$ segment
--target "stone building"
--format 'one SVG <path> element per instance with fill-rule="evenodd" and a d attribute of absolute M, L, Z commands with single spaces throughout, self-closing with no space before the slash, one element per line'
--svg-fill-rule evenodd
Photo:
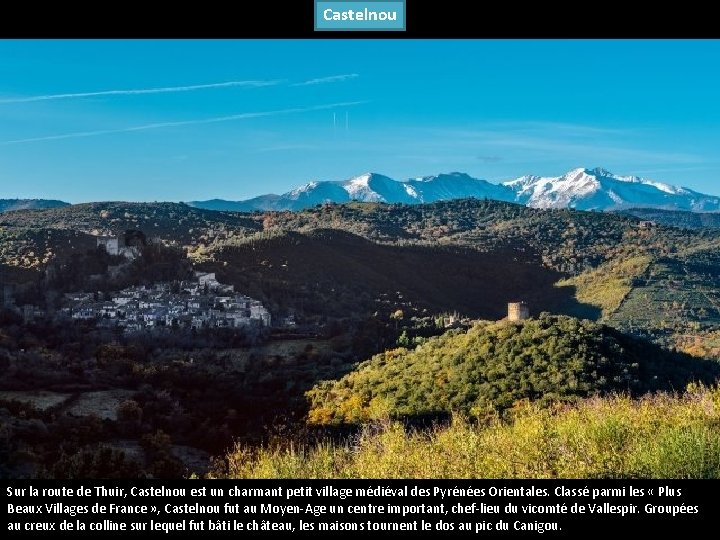
<path fill-rule="evenodd" d="M 508 302 L 508 308 L 507 321 L 519 321 L 524 320 L 529 318 L 529 309 L 528 305 L 524 302 Z"/>

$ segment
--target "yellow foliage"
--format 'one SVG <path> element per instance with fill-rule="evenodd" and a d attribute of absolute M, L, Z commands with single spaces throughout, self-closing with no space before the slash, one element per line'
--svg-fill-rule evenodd
<path fill-rule="evenodd" d="M 386 420 L 367 425 L 360 434 L 344 444 L 325 443 L 300 449 L 294 447 L 252 450 L 239 445 L 226 456 L 224 467 L 211 476 L 235 478 L 635 478 L 720 478 L 720 388 L 706 388 L 693 383 L 684 395 L 658 394 L 635 401 L 626 396 L 588 399 L 574 406 L 562 405 L 552 408 L 543 408 L 533 402 L 517 401 L 509 422 L 488 417 L 482 425 L 457 416 L 450 425 L 426 431 L 406 431 L 400 423 Z M 367 409 L 382 406 L 376 402 Z"/>
<path fill-rule="evenodd" d="M 308 414 L 307 422 L 310 424 L 315 424 L 324 425 L 331 424 L 333 420 L 333 414 L 332 410 L 326 407 L 317 407 L 310 410 Z"/>

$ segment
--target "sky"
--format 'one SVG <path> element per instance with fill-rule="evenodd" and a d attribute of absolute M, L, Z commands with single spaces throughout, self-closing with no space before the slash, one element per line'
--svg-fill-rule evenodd
<path fill-rule="evenodd" d="M 400 179 L 458 171 L 499 183 L 526 174 L 557 176 L 577 167 L 603 167 L 618 174 L 642 176 L 720 195 L 720 41 L 590 40 L 186 40 L 56 41 L 0 40 L 0 198 L 43 198 L 79 202 L 109 200 L 143 201 L 239 200 L 266 193 L 282 193 L 312 180 L 343 180 L 369 171 Z"/>

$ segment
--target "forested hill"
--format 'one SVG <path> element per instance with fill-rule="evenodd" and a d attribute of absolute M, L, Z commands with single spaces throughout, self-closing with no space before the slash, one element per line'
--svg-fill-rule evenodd
<path fill-rule="evenodd" d="M 30 229 L 62 229 L 98 234 L 129 229 L 140 229 L 148 236 L 183 245 L 193 245 L 213 253 L 228 245 L 238 245 L 258 234 L 288 231 L 304 232 L 317 229 L 340 229 L 379 243 L 464 246 L 485 251 L 509 247 L 522 251 L 529 248 L 540 256 L 544 265 L 569 274 L 578 273 L 620 255 L 645 253 L 668 254 L 685 247 L 706 243 L 711 238 L 720 239 L 720 231 L 680 231 L 660 226 L 641 228 L 639 219 L 619 214 L 566 210 L 538 210 L 515 204 L 484 200 L 467 199 L 421 205 L 392 205 L 373 203 L 352 203 L 341 205 L 324 205 L 298 212 L 237 213 L 202 210 L 179 203 L 90 203 L 52 209 L 8 213 L 0 216 L 0 228 L 6 232 Z"/>
<path fill-rule="evenodd" d="M 308 393 L 311 404 L 310 423 L 329 424 L 354 423 L 387 416 L 402 418 L 433 416 L 455 412 L 478 416 L 509 408 L 520 399 L 549 401 L 566 400 L 611 392 L 629 392 L 634 395 L 661 389 L 674 390 L 683 388 L 691 381 L 714 382 L 720 373 L 720 365 L 715 362 L 695 359 L 684 354 L 671 352 L 621 333 L 607 326 L 568 317 L 544 315 L 521 323 L 480 323 L 466 332 L 454 331 L 430 340 L 414 350 L 394 349 L 377 355 L 340 380 L 321 383 Z"/>
<path fill-rule="evenodd" d="M 161 239 L 163 243 L 184 246 L 205 245 L 221 238 L 230 238 L 235 234 L 245 236 L 253 234 L 262 228 L 262 224 L 250 216 L 196 209 L 183 204 L 171 203 L 149 203 L 103 202 L 78 204 L 57 208 L 17 211 L 0 214 L 0 280 L 11 280 L 33 279 L 36 273 L 19 270 L 41 270 L 55 259 L 62 259 L 95 247 L 96 243 L 94 236 L 120 234 L 129 229 L 140 230 L 150 239 Z"/>
<path fill-rule="evenodd" d="M 103 454 L 97 443 L 125 444 L 127 438 L 147 445 L 150 467 L 167 471 L 167 453 L 153 450 L 156 438 L 163 447 L 190 445 L 215 452 L 237 438 L 261 441 L 261 427 L 291 416 L 301 423 L 346 424 L 386 416 L 423 421 L 457 411 L 484 419 L 530 398 L 540 404 L 617 391 L 639 394 L 656 389 L 681 390 L 691 380 L 717 381 L 719 363 L 699 358 L 720 358 L 720 230 L 667 227 L 626 215 L 568 210 L 540 210 L 509 203 L 470 199 L 413 206 L 366 203 L 323 205 L 300 212 L 233 213 L 202 210 L 175 203 L 94 203 L 51 209 L 0 213 L 0 290 L 10 309 L 4 310 L 5 361 L 13 371 L 13 393 L 31 391 L 117 393 L 126 401 L 118 421 L 80 418 L 66 425 L 67 415 L 13 408 L 11 446 L 19 457 L 17 468 L 29 461 L 64 473 Z M 214 272 L 218 280 L 259 301 L 270 311 L 274 326 L 252 339 L 269 339 L 267 343 L 234 342 L 243 333 L 184 333 L 165 326 L 138 336 L 116 332 L 102 320 L 69 323 L 61 317 L 65 293 L 84 291 L 107 299 L 127 284 L 177 285 L 194 271 Z M 123 234 L 127 229 L 140 230 L 149 241 L 133 262 L 98 248 L 97 235 Z M 520 324 L 502 322 L 509 301 L 528 301 L 532 318 Z M 49 437 L 22 429 L 39 418 L 47 423 Z M 309 391 L 310 417 L 303 397 Z"/>
<path fill-rule="evenodd" d="M 273 312 L 300 311 L 307 317 L 365 318 L 379 311 L 388 314 L 398 309 L 404 310 L 405 316 L 458 312 L 471 317 L 500 318 L 505 316 L 508 298 L 524 298 L 537 311 L 543 309 L 562 312 L 575 305 L 572 288 L 554 286 L 563 274 L 539 264 L 539 259 L 532 250 L 517 251 L 508 247 L 501 247 L 485 252 L 465 246 L 421 244 L 379 244 L 355 234 L 335 229 L 317 229 L 301 232 L 265 233 L 249 240 L 227 243 L 211 251 L 212 260 L 198 265 L 203 269 L 216 271 L 220 281 L 231 283 L 267 304 Z"/>
<path fill-rule="evenodd" d="M 0 199 L 0 213 L 10 211 L 17 210 L 40 209 L 65 207 L 69 205 L 69 203 L 57 200 L 35 199 Z"/>
<path fill-rule="evenodd" d="M 713 229 L 720 229 L 720 212 L 697 212 L 643 208 L 625 210 L 621 213 L 636 217 L 640 219 L 653 221 L 663 226 L 674 227 L 700 229 L 704 228 Z"/>
<path fill-rule="evenodd" d="M 683 247 L 706 243 L 710 237 L 720 240 L 720 231 L 681 231 L 659 226 L 642 227 L 639 219 L 618 214 L 569 210 L 544 210 L 528 208 L 516 204 L 485 200 L 467 199 L 422 205 L 392 205 L 368 203 L 352 203 L 345 205 L 325 205 L 301 212 L 275 212 L 262 214 L 264 230 L 293 230 L 300 231 L 321 228 L 333 228 L 349 231 L 377 242 L 400 244 L 461 245 L 483 250 L 491 250 L 509 246 L 521 251 L 531 249 L 540 255 L 544 265 L 571 274 L 590 268 L 615 257 L 644 253 L 665 254 L 672 253 Z"/>
<path fill-rule="evenodd" d="M 681 229 L 623 214 L 569 210 L 546 210 L 490 200 L 466 199 L 417 205 L 370 203 L 326 204 L 302 211 L 238 213 L 203 210 L 176 203 L 90 203 L 53 209 L 11 212 L 0 215 L 0 281 L 31 280 L 53 260 L 94 247 L 94 236 L 139 228 L 149 238 L 182 247 L 198 268 L 217 272 L 220 278 L 268 304 L 276 315 L 367 317 L 387 302 L 387 310 L 406 309 L 409 314 L 428 314 L 456 310 L 468 316 L 501 316 L 505 303 L 515 297 L 531 301 L 533 313 L 546 310 L 608 321 L 616 327 L 686 349 L 720 324 L 720 262 L 714 254 L 720 251 L 720 228 Z M 717 349 L 716 340 L 707 347 Z"/>
<path fill-rule="evenodd" d="M 57 208 L 31 210 L 0 215 L 0 227 L 27 229 L 66 229 L 98 234 L 122 231 L 129 229 L 140 229 L 149 237 L 159 237 L 165 240 L 189 244 L 193 240 L 207 239 L 208 230 L 214 238 L 217 233 L 237 230 L 242 233 L 248 233 L 260 228 L 256 221 L 240 214 L 204 210 L 193 208 L 181 203 L 166 203 L 97 202 L 79 204 Z"/>

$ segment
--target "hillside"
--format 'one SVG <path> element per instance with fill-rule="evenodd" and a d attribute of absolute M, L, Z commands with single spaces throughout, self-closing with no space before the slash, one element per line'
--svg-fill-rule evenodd
<path fill-rule="evenodd" d="M 707 244 L 711 239 L 720 237 L 720 232 L 682 230 L 660 227 L 640 228 L 639 220 L 625 215 L 567 210 L 538 210 L 515 204 L 481 200 L 465 199 L 421 205 L 392 205 L 372 203 L 350 203 L 343 205 L 325 205 L 298 212 L 269 212 L 248 214 L 202 210 L 176 203 L 90 203 L 55 209 L 6 213 L 0 217 L 0 229 L 9 234 L 48 229 L 76 231 L 87 234 L 102 234 L 140 228 L 148 238 L 159 238 L 166 242 L 204 250 L 208 256 L 226 247 L 244 243 L 260 233 L 275 234 L 290 231 L 302 232 L 318 229 L 334 229 L 350 232 L 376 243 L 403 245 L 461 246 L 486 251 L 509 248 L 520 252 L 529 250 L 540 258 L 543 265 L 568 274 L 576 274 L 627 253 L 663 255 L 677 251 L 679 247 Z M 27 244 L 38 252 L 42 246 Z"/>
<path fill-rule="evenodd" d="M 294 213 L 266 213 L 263 222 L 269 232 L 285 230 L 312 230 L 323 227 L 346 230 L 383 244 L 433 246 L 460 246 L 486 253 L 508 250 L 520 258 L 561 273 L 565 279 L 559 279 L 556 285 L 575 297 L 574 308 L 560 311 L 592 320 L 602 316 L 604 321 L 626 331 L 650 338 L 666 346 L 675 345 L 678 335 L 693 335 L 704 341 L 704 334 L 718 324 L 716 291 L 720 288 L 719 263 L 713 254 L 720 249 L 720 231 L 711 229 L 692 230 L 645 223 L 625 215 L 571 210 L 541 210 L 493 201 L 462 200 L 413 206 L 373 204 L 330 205 Z M 677 270 L 669 273 L 664 270 L 661 261 L 670 260 Z M 639 317 L 632 314 L 633 299 L 638 299 Z"/>
<path fill-rule="evenodd" d="M 31 227 L 11 227 L 0 225 L 0 282 L 21 282 L 31 280 L 37 277 L 37 271 L 45 267 L 56 258 L 66 258 L 78 253 L 82 253 L 95 247 L 96 243 L 95 239 L 85 233 L 69 229 L 50 229 Z"/>
<path fill-rule="evenodd" d="M 696 229 L 708 228 L 711 229 L 716 229 L 720 228 L 720 212 L 701 212 L 679 211 L 645 208 L 636 208 L 623 211 L 624 214 L 631 215 L 640 219 L 653 221 L 663 226 Z"/>
<path fill-rule="evenodd" d="M 633 400 L 626 396 L 585 400 L 576 405 L 549 410 L 536 404 L 520 403 L 505 422 L 495 419 L 475 424 L 456 417 L 450 425 L 422 431 L 406 430 L 401 423 L 384 421 L 370 426 L 348 442 L 323 441 L 304 445 L 296 444 L 257 449 L 238 444 L 217 464 L 213 476 L 223 478 L 420 478 L 474 479 L 521 478 L 658 478 L 720 478 L 720 389 L 694 389 L 682 395 L 660 394 Z"/>
<path fill-rule="evenodd" d="M 175 203 L 92 203 L 57 209 L 5 213 L 0 219 L 0 278 L 5 282 L 31 281 L 56 257 L 62 258 L 95 246 L 93 236 L 138 227 L 150 237 L 183 248 L 198 268 L 217 272 L 221 279 L 268 303 L 275 318 L 292 314 L 315 323 L 324 317 L 364 318 L 379 310 L 386 313 L 402 308 L 410 316 L 454 312 L 471 317 L 500 318 L 506 302 L 516 297 L 529 301 L 535 313 L 546 310 L 605 321 L 632 333 L 648 337 L 665 345 L 675 345 L 678 339 L 702 339 L 717 324 L 714 292 L 720 285 L 712 252 L 720 247 L 720 230 L 667 227 L 623 214 L 557 209 L 544 210 L 489 200 L 466 199 L 415 205 L 353 202 L 341 205 L 327 204 L 296 212 L 233 213 L 202 210 Z M 670 261 L 678 268 L 668 280 L 661 261 Z M 655 316 L 633 315 L 636 299 L 640 310 Z M 707 254 L 707 262 L 699 266 L 692 261 Z M 334 237 L 319 239 L 329 231 L 338 231 Z M 548 282 L 552 277 L 559 290 L 552 290 Z M 683 303 L 695 308 L 682 310 Z"/>
<path fill-rule="evenodd" d="M 105 202 L 72 205 L 55 208 L 9 212 L 0 215 L 0 279 L 17 282 L 34 279 L 34 273 L 18 273 L 16 269 L 41 270 L 56 258 L 63 259 L 96 247 L 95 235 L 118 235 L 129 229 L 142 230 L 149 239 L 158 239 L 169 245 L 191 246 L 253 233 L 263 226 L 247 216 L 195 209 L 183 204 L 169 203 L 140 203 Z"/>
<path fill-rule="evenodd" d="M 69 206 L 69 203 L 57 200 L 35 199 L 0 199 L 0 213 L 17 210 L 27 210 L 40 209 L 57 208 Z"/>
<path fill-rule="evenodd" d="M 0 227 L 27 229 L 58 229 L 79 231 L 95 235 L 121 232 L 128 229 L 138 229 L 144 231 L 149 238 L 156 237 L 177 243 L 188 244 L 206 239 L 207 235 L 224 237 L 239 233 L 251 232 L 260 228 L 255 222 L 246 216 L 192 208 L 180 203 L 147 203 L 102 202 L 78 204 L 57 208 L 8 213 L 0 216 Z"/>
<path fill-rule="evenodd" d="M 720 232 L 706 233 L 701 231 L 679 230 L 661 227 L 642 228 L 638 219 L 616 214 L 567 210 L 543 210 L 528 208 L 516 204 L 482 200 L 465 199 L 421 205 L 392 205 L 372 203 L 351 203 L 343 205 L 325 205 L 299 212 L 269 212 L 255 216 L 266 232 L 301 231 L 320 229 L 334 229 L 351 232 L 377 243 L 401 245 L 463 246 L 486 252 L 509 248 L 519 252 L 528 251 L 536 255 L 544 266 L 569 274 L 577 274 L 616 257 L 645 254 L 665 254 L 677 251 L 679 247 L 705 244 L 712 238 L 720 238 Z M 216 242 L 212 249 L 220 249 L 243 239 L 236 238 L 225 242 Z"/>
<path fill-rule="evenodd" d="M 671 256 L 654 258 L 647 268 L 635 280 L 634 285 L 620 305 L 607 318 L 609 323 L 628 331 L 643 331 L 651 335 L 699 335 L 703 332 L 716 330 L 720 324 L 720 252 L 717 245 L 706 249 L 688 249 Z"/>
<path fill-rule="evenodd" d="M 8 368 L 0 401 L 12 414 L 0 420 L 10 436 L 3 444 L 14 460 L 8 467 L 14 475 L 81 477 L 110 475 L 176 477 L 185 469 L 204 471 L 209 453 L 223 452 L 233 440 L 252 445 L 356 432 L 358 423 L 387 414 L 423 423 L 458 411 L 485 420 L 501 410 L 503 419 L 513 415 L 525 398 L 536 400 L 532 407 L 620 390 L 636 393 L 662 388 L 682 388 L 691 379 L 716 380 L 718 365 L 699 359 L 719 357 L 720 230 L 667 227 L 622 214 L 534 208 L 490 200 L 464 199 L 421 204 L 350 203 L 321 205 L 297 212 L 216 212 L 173 203 L 93 203 L 53 209 L 12 211 L 0 215 L 0 289 L 11 308 L 0 312 L 0 363 Z M 64 293 L 84 290 L 108 301 L 121 286 L 185 279 L 193 269 L 215 272 L 218 279 L 269 308 L 275 326 L 259 332 L 158 329 L 125 336 L 97 320 L 71 322 L 58 316 Z M 120 233 L 127 229 L 140 229 L 151 242 L 132 264 L 96 248 L 96 235 Z M 544 311 L 555 313 L 518 326 L 486 321 L 467 331 L 474 319 L 501 320 L 511 300 L 526 300 L 534 317 Z M 26 304 L 37 306 L 30 324 L 24 318 Z M 188 458 L 188 450 L 205 456 L 204 464 Z M 558 314 L 594 319 L 604 324 L 562 317 Z M 618 330 L 650 339 L 643 342 Z M 670 352 L 672 346 L 693 356 Z M 111 278 L 110 267 L 123 268 Z"/>
<path fill-rule="evenodd" d="M 474 317 L 497 319 L 505 315 L 508 298 L 523 297 L 537 310 L 562 310 L 574 304 L 571 289 L 553 287 L 562 274 L 539 264 L 539 258 L 531 253 L 499 248 L 487 253 L 461 246 L 399 245 L 377 244 L 357 235 L 335 229 L 315 229 L 302 233 L 292 232 L 262 235 L 252 240 L 213 249 L 213 261 L 199 266 L 216 271 L 221 281 L 233 284 L 240 290 L 248 290 L 252 296 L 268 302 L 274 310 L 301 309 L 306 316 L 331 317 L 367 317 L 382 306 L 384 298 L 392 300 L 385 309 L 403 307 L 410 314 L 428 314 L 456 311 Z"/>
<path fill-rule="evenodd" d="M 525 399 L 546 401 L 565 400 L 617 391 L 638 395 L 649 391 L 682 388 L 694 380 L 714 382 L 720 373 L 720 364 L 667 351 L 643 341 L 632 338 L 606 326 L 567 317 L 543 315 L 520 323 L 481 323 L 464 333 L 452 332 L 430 340 L 414 350 L 396 349 L 377 355 L 340 380 L 321 383 L 308 393 L 311 407 L 308 417 L 310 423 L 327 424 L 357 423 L 386 415 L 397 418 L 434 416 L 456 412 L 477 416 L 511 407 L 516 401 Z"/>

